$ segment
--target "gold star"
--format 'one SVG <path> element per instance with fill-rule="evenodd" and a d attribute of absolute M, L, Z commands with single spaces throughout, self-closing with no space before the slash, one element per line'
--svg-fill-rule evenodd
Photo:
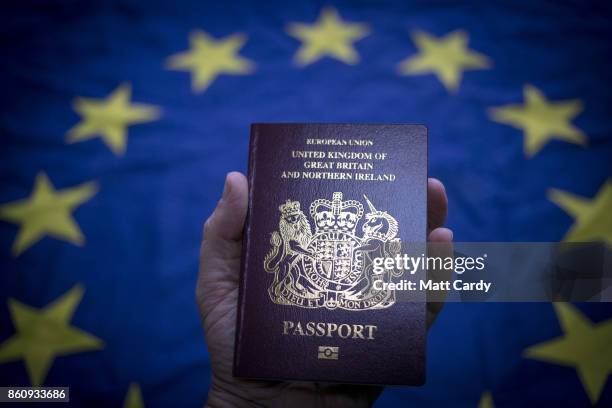
<path fill-rule="evenodd" d="M 550 102 L 540 90 L 533 86 L 525 85 L 523 92 L 525 101 L 524 105 L 512 104 L 490 109 L 488 114 L 492 120 L 500 123 L 507 124 L 524 131 L 525 138 L 524 149 L 526 157 L 532 157 L 550 140 L 554 138 L 581 145 L 586 145 L 586 137 L 582 131 L 570 123 L 583 109 L 582 102 L 578 99 Z"/>
<path fill-rule="evenodd" d="M 603 241 L 612 246 L 612 217 L 609 215 L 612 208 L 612 181 L 608 180 L 597 194 L 595 198 L 590 200 L 576 195 L 559 190 L 553 189 L 549 190 L 549 199 L 563 209 L 569 214 L 577 220 L 567 233 L 564 240 L 572 242 L 591 241 Z"/>
<path fill-rule="evenodd" d="M 18 234 L 12 248 L 13 254 L 17 256 L 46 235 L 78 245 L 82 245 L 85 239 L 78 225 L 71 214 L 76 208 L 96 194 L 98 190 L 96 183 L 91 182 L 70 188 L 56 190 L 44 172 L 37 175 L 32 193 L 29 198 L 16 201 L 0 206 L 0 219 L 20 225 Z"/>
<path fill-rule="evenodd" d="M 410 35 L 419 50 L 417 55 L 405 59 L 399 63 L 399 73 L 405 75 L 416 75 L 434 73 L 447 89 L 452 92 L 458 89 L 464 71 L 470 69 L 485 69 L 490 68 L 492 64 L 486 56 L 466 48 L 470 37 L 464 30 L 456 30 L 440 38 L 435 37 L 425 32 L 417 31 Z"/>
<path fill-rule="evenodd" d="M 237 54 L 247 41 L 247 37 L 242 34 L 234 34 L 223 39 L 217 40 L 205 32 L 198 29 L 189 35 L 190 50 L 170 56 L 167 61 L 167 67 L 173 70 L 190 71 L 192 75 L 192 91 L 197 92 L 202 92 L 221 74 L 242 75 L 251 73 L 256 65 L 251 61 Z"/>
<path fill-rule="evenodd" d="M 592 403 L 595 404 L 598 400 L 604 387 L 607 377 L 612 371 L 612 323 L 612 319 L 595 325 L 577 309 L 570 304 L 562 303 L 554 303 L 556 313 L 561 325 L 564 335 L 549 341 L 528 348 L 525 353 L 526 357 L 556 364 L 574 367 Z"/>
<path fill-rule="evenodd" d="M 80 122 L 67 132 L 67 143 L 78 142 L 100 136 L 106 145 L 112 150 L 115 155 L 122 155 L 126 149 L 127 127 L 133 124 L 150 122 L 159 118 L 162 111 L 155 106 L 142 104 L 130 104 L 131 86 L 124 83 L 104 99 L 96 99 L 76 97 L 72 108 L 83 117 Z"/>
<path fill-rule="evenodd" d="M 359 55 L 352 44 L 366 36 L 371 32 L 366 24 L 356 23 L 347 23 L 342 20 L 335 8 L 327 7 L 322 9 L 317 21 L 313 24 L 292 23 L 288 25 L 287 30 L 288 34 L 303 42 L 294 58 L 294 63 L 299 66 L 306 66 L 326 56 L 335 58 L 347 64 L 355 64 L 359 62 Z"/>
<path fill-rule="evenodd" d="M 483 393 L 479 402 L 478 407 L 479 408 L 493 408 L 495 407 L 493 399 L 491 393 L 487 391 Z"/>
<path fill-rule="evenodd" d="M 17 333 L 0 345 L 0 363 L 24 359 L 32 386 L 38 387 L 42 385 L 55 357 L 103 348 L 103 341 L 69 324 L 76 308 L 80 302 L 84 292 L 82 285 L 77 285 L 68 292 L 42 309 L 38 309 L 21 303 L 13 299 L 9 299 L 8 303 L 13 323 Z"/>
<path fill-rule="evenodd" d="M 124 401 L 123 408 L 144 408 L 140 387 L 135 383 L 130 384 L 130 385 Z"/>

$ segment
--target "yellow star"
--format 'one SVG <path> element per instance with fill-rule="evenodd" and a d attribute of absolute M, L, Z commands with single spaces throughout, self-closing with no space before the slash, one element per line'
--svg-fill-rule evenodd
<path fill-rule="evenodd" d="M 208 88 L 213 81 L 221 74 L 242 75 L 251 73 L 256 65 L 251 61 L 237 54 L 247 41 L 247 37 L 242 34 L 234 34 L 223 39 L 217 40 L 205 32 L 197 30 L 190 34 L 189 40 L 190 44 L 190 50 L 170 56 L 167 61 L 167 67 L 173 70 L 190 71 L 192 75 L 192 91 L 201 92 Z"/>
<path fill-rule="evenodd" d="M 533 157 L 548 141 L 554 138 L 581 145 L 586 145 L 586 137 L 582 131 L 570 123 L 583 109 L 582 102 L 578 99 L 550 102 L 540 90 L 533 86 L 525 85 L 523 92 L 525 101 L 524 105 L 512 104 L 490 109 L 488 114 L 492 120 L 501 123 L 510 125 L 518 129 L 522 129 L 525 135 L 524 150 L 526 157 Z"/>
<path fill-rule="evenodd" d="M 595 404 L 598 400 L 604 387 L 607 377 L 612 371 L 612 319 L 596 324 L 592 322 L 577 309 L 570 304 L 562 303 L 554 303 L 555 310 L 561 326 L 564 336 L 530 347 L 526 350 L 525 355 L 530 358 L 575 368 L 584 387 L 592 403 Z"/>
<path fill-rule="evenodd" d="M 493 399 L 491 393 L 487 391 L 483 393 L 479 402 L 478 407 L 479 408 L 493 408 L 495 407 Z"/>
<path fill-rule="evenodd" d="M 564 240 L 572 242 L 591 241 L 603 241 L 612 246 L 612 217 L 609 215 L 612 208 L 612 181 L 608 180 L 600 190 L 594 199 L 590 200 L 570 193 L 554 189 L 549 190 L 549 199 L 563 209 L 569 214 L 577 220 L 567 233 Z"/>
<path fill-rule="evenodd" d="M 461 81 L 464 71 L 471 69 L 486 69 L 491 67 L 492 63 L 485 55 L 476 52 L 467 48 L 469 37 L 464 30 L 456 30 L 440 38 L 435 37 L 427 33 L 420 31 L 412 32 L 411 37 L 419 50 L 417 55 L 405 59 L 399 63 L 399 73 L 405 75 L 416 75 L 434 73 L 447 89 L 452 92 L 457 90 Z"/>
<path fill-rule="evenodd" d="M 144 408 L 144 403 L 142 397 L 140 387 L 135 383 L 130 384 L 130 385 L 124 401 L 123 408 Z"/>
<path fill-rule="evenodd" d="M 95 99 L 79 97 L 75 98 L 73 105 L 74 110 L 82 116 L 81 121 L 67 132 L 67 143 L 78 142 L 100 136 L 106 145 L 112 150 L 115 155 L 122 155 L 126 149 L 127 127 L 133 124 L 150 122 L 159 118 L 161 114 L 161 110 L 155 106 L 142 104 L 131 104 L 131 85 L 123 84 L 104 99 Z"/>
<path fill-rule="evenodd" d="M 56 190 L 44 172 L 37 175 L 32 193 L 29 198 L 16 201 L 0 206 L 0 219 L 20 225 L 20 229 L 12 248 L 13 254 L 17 256 L 46 235 L 78 245 L 82 245 L 85 239 L 78 225 L 71 214 L 76 208 L 96 194 L 98 190 L 96 182 L 91 182 L 70 188 Z"/>
<path fill-rule="evenodd" d="M 366 36 L 371 32 L 366 24 L 356 23 L 347 23 L 342 20 L 336 9 L 329 7 L 322 9 L 317 21 L 313 24 L 292 23 L 288 25 L 287 30 L 288 34 L 303 42 L 294 58 L 294 63 L 299 66 L 306 66 L 326 56 L 335 58 L 347 64 L 355 64 L 359 62 L 359 55 L 352 44 Z"/>
<path fill-rule="evenodd" d="M 0 345 L 0 363 L 24 359 L 32 386 L 38 387 L 42 385 L 55 357 L 103 348 L 103 341 L 69 324 L 76 308 L 80 302 L 84 292 L 82 285 L 77 285 L 68 292 L 42 309 L 37 309 L 19 302 L 13 299 L 8 300 L 11 317 L 17 333 Z"/>

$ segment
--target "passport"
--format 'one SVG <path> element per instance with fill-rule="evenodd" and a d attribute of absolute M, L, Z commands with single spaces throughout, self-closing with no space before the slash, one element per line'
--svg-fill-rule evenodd
<path fill-rule="evenodd" d="M 378 257 L 392 257 L 400 253 L 403 243 L 425 243 L 427 223 L 427 129 L 421 125 L 395 124 L 311 124 L 264 123 L 251 125 L 248 174 L 249 190 L 247 217 L 244 230 L 233 372 L 235 377 L 266 380 L 310 381 L 390 385 L 422 385 L 425 379 L 426 331 L 426 303 L 422 301 L 403 301 L 392 291 L 382 289 L 380 283 L 397 281 L 402 274 L 392 270 L 374 272 L 371 261 Z"/>

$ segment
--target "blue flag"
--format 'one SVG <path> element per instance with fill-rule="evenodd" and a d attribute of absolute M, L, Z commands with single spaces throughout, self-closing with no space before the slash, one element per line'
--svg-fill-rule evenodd
<path fill-rule="evenodd" d="M 423 1 L 348 2 L 146 1 L 79 2 L 65 1 L 7 3 L 2 14 L 0 129 L 0 386 L 69 386 L 72 406 L 195 407 L 204 404 L 210 381 L 210 366 L 194 296 L 202 225 L 220 197 L 226 172 L 246 169 L 251 122 L 350 122 L 427 124 L 429 131 L 429 175 L 444 181 L 449 199 L 449 225 L 456 241 L 612 241 L 612 110 L 610 64 L 612 60 L 612 7 L 606 3 L 504 1 L 454 4 Z M 428 383 L 420 388 L 387 388 L 375 406 L 611 406 L 612 310 L 609 304 L 447 304 L 428 336 Z"/>

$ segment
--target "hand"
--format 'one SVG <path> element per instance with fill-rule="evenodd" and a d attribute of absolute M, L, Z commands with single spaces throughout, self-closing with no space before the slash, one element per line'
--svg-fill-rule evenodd
<path fill-rule="evenodd" d="M 223 195 L 216 208 L 204 225 L 204 235 L 200 257 L 200 269 L 196 292 L 196 297 L 204 329 L 212 370 L 210 387 L 207 405 L 211 407 L 272 406 L 290 406 L 294 407 L 311 406 L 352 407 L 370 406 L 382 391 L 383 387 L 354 385 L 295 382 L 250 381 L 233 378 L 232 373 L 242 236 L 247 209 L 248 188 L 246 179 L 241 173 L 233 172 L 227 175 Z M 452 231 L 442 227 L 445 221 L 447 212 L 447 199 L 443 184 L 434 179 L 428 179 L 428 240 L 448 243 L 452 242 Z M 428 326 L 441 309 L 441 304 L 428 305 Z"/>

